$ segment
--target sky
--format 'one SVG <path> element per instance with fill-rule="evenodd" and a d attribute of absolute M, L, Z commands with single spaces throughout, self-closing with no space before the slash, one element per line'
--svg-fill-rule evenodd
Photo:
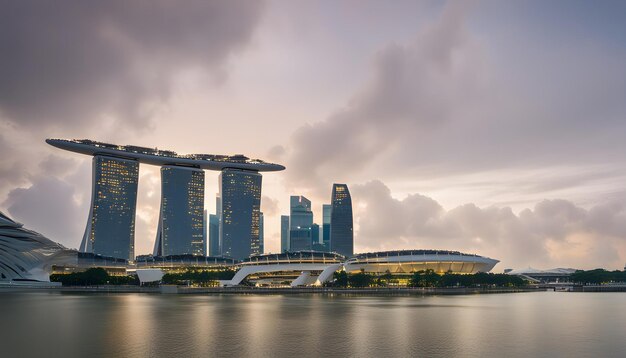
<path fill-rule="evenodd" d="M 509 268 L 623 268 L 626 262 L 626 3 L 622 1 L 359 1 L 71 1 L 0 1 L 0 210 L 29 227 L 70 248 L 78 248 L 86 223 L 91 190 L 91 158 L 51 147 L 43 141 L 47 138 L 80 138 L 169 149 L 182 153 L 242 154 L 286 165 L 286 171 L 264 174 L 261 206 L 265 216 L 265 251 L 280 251 L 280 215 L 289 213 L 289 195 L 303 195 L 313 201 L 315 222 L 321 222 L 321 205 L 330 202 L 332 183 L 348 183 L 353 199 L 356 253 L 409 248 L 456 250 L 500 259 L 496 272 Z M 154 244 L 160 201 L 159 168 L 141 165 L 136 226 L 136 254 L 150 253 Z M 205 208 L 214 213 L 218 172 L 206 172 Z"/>

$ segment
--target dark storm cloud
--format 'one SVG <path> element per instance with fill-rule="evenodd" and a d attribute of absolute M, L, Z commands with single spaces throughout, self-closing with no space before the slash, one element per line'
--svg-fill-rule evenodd
<path fill-rule="evenodd" d="M 214 76 L 223 76 L 223 66 L 229 55 L 247 44 L 259 20 L 263 6 L 262 2 L 228 1 L 92 1 L 68 1 L 51 2 L 29 1 L 6 1 L 2 3 L 0 17 L 0 112 L 12 122 L 33 126 L 77 125 L 92 126 L 104 115 L 112 116 L 122 123 L 139 128 L 149 125 L 150 101 L 158 101 L 168 96 L 172 78 L 183 68 L 195 68 L 204 70 Z"/>
<path fill-rule="evenodd" d="M 361 251 L 402 248 L 440 248 L 478 252 L 502 260 L 504 264 L 520 268 L 528 265 L 543 266 L 547 261 L 555 265 L 587 265 L 591 262 L 618 268 L 626 258 L 626 201 L 617 200 L 585 210 L 566 200 L 543 200 L 532 209 L 526 209 L 517 214 L 507 207 L 494 207 L 480 208 L 473 204 L 466 204 L 447 211 L 433 199 L 417 194 L 401 199 L 392 198 L 390 189 L 380 181 L 372 181 L 362 185 L 352 186 L 353 200 L 360 204 L 355 213 L 359 227 L 355 240 Z"/>
<path fill-rule="evenodd" d="M 549 47 L 541 39 L 516 38 L 520 44 L 502 41 L 486 41 L 491 34 L 478 33 L 468 22 L 481 18 L 474 10 L 463 6 L 464 2 L 450 2 L 436 21 L 423 27 L 411 43 L 388 45 L 376 55 L 370 81 L 343 108 L 323 121 L 301 127 L 295 132 L 287 149 L 288 176 L 292 185 L 315 186 L 329 177 L 341 180 L 365 179 L 372 170 L 398 177 L 414 178 L 423 174 L 433 175 L 474 172 L 508 168 L 536 168 L 556 165 L 601 164 L 624 162 L 623 137 L 626 132 L 626 102 L 622 101 L 626 88 L 626 52 L 623 45 L 582 42 L 575 38 L 561 41 L 561 46 Z M 547 34 L 544 41 L 554 40 Z"/>

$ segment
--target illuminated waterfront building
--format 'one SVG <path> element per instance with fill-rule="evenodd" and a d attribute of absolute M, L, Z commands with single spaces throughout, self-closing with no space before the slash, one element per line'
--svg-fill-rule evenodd
<path fill-rule="evenodd" d="M 218 251 L 221 255 L 243 258 L 260 253 L 259 230 L 259 211 L 261 191 L 261 176 L 258 172 L 285 170 L 284 166 L 246 157 L 242 155 L 190 154 L 181 154 L 168 150 L 130 145 L 118 145 L 85 139 L 81 140 L 47 139 L 46 143 L 61 149 L 93 156 L 94 160 L 91 207 L 86 231 L 81 244 L 81 251 L 130 260 L 134 259 L 134 237 L 139 163 L 162 166 L 163 193 L 157 240 L 154 253 L 167 256 L 179 254 L 202 255 L 206 253 L 207 240 L 203 212 L 203 196 L 204 178 L 202 170 L 221 170 L 220 189 L 224 193 L 225 207 L 221 207 L 222 200 L 218 197 L 217 216 L 219 223 L 219 246 Z"/>
<path fill-rule="evenodd" d="M 389 251 L 365 253 L 357 254 L 345 261 L 344 266 L 345 271 L 349 273 L 357 273 L 361 272 L 376 275 L 390 274 L 396 276 L 409 276 L 415 272 L 422 271 L 431 270 L 438 274 L 452 273 L 457 274 L 473 274 L 479 272 L 489 272 L 500 261 L 477 255 L 445 250 L 398 250 L 396 251 Z"/>
<path fill-rule="evenodd" d="M 204 171 L 200 169 L 176 166 L 162 166 L 161 171 L 161 208 L 156 241 L 153 256 L 183 255 L 188 254 L 199 256 L 205 256 L 204 221 L 203 217 L 204 211 Z"/>
<path fill-rule="evenodd" d="M 281 215 L 281 252 L 288 252 L 289 250 L 289 216 L 287 215 Z"/>
<path fill-rule="evenodd" d="M 418 249 L 364 253 L 348 258 L 334 252 L 330 253 L 313 251 L 301 251 L 253 256 L 241 262 L 237 265 L 239 269 L 233 278 L 224 284 L 230 286 L 239 285 L 245 279 L 256 284 L 283 285 L 287 282 L 291 287 L 302 286 L 319 286 L 331 280 L 335 271 L 344 270 L 350 274 L 364 273 L 375 276 L 391 275 L 398 282 L 398 286 L 405 286 L 415 272 L 431 270 L 440 275 L 450 272 L 456 274 L 474 274 L 478 272 L 489 272 L 500 261 L 479 255 L 443 250 L 422 250 Z"/>
<path fill-rule="evenodd" d="M 236 169 L 224 169 L 219 176 L 220 188 L 221 208 L 220 233 L 220 246 L 222 256 L 237 259 L 244 259 L 252 255 L 260 254 L 259 228 L 260 220 L 260 206 L 262 175 L 256 172 Z"/>
<path fill-rule="evenodd" d="M 328 204 L 323 204 L 322 209 L 323 215 L 321 231 L 321 238 L 322 243 L 327 251 L 330 251 L 330 240 L 331 242 L 330 233 L 331 217 L 332 209 L 332 205 Z"/>
<path fill-rule="evenodd" d="M 312 236 L 313 214 L 311 210 L 311 201 L 303 196 L 290 196 L 290 220 L 289 243 L 289 251 L 297 251 L 312 250 Z"/>
<path fill-rule="evenodd" d="M 352 256 L 354 251 L 353 226 L 353 218 L 351 198 L 348 188 L 346 184 L 333 184 L 332 194 L 331 203 L 332 201 L 330 232 L 331 251 L 335 252 L 348 257 Z"/>
<path fill-rule="evenodd" d="M 139 165 L 137 161 L 98 155 L 94 155 L 93 160 L 92 195 L 89 215 L 86 229 L 80 247 L 80 251 L 129 260 L 134 260 L 135 217 L 136 209 Z"/>

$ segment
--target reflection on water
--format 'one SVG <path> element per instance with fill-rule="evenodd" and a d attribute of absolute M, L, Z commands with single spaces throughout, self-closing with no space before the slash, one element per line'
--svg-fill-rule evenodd
<path fill-rule="evenodd" d="M 619 293 L 557 293 L 551 292 L 455 296 L 409 297 L 355 297 L 312 295 L 206 296 L 195 295 L 103 294 L 14 293 L 0 293 L 0 357 L 51 357 L 64 356 L 77 357 L 100 356 L 114 357 L 179 356 L 184 357 L 229 356 L 348 356 L 361 357 L 412 356 L 525 357 L 529 356 L 562 357 L 596 356 L 601 357 L 623 357 L 626 350 L 626 295 Z"/>

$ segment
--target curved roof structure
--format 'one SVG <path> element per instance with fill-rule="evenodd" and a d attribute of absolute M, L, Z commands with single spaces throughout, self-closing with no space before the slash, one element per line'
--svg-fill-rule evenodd
<path fill-rule="evenodd" d="M 344 261 L 345 257 L 337 253 L 333 253 L 317 251 L 298 251 L 294 252 L 289 252 L 274 254 L 254 255 L 242 261 L 239 265 L 243 266 L 252 265 L 267 265 L 301 263 L 318 263 L 323 264 L 340 263 Z"/>
<path fill-rule="evenodd" d="M 280 171 L 286 169 L 282 165 L 270 163 L 257 159 L 251 159 L 243 155 L 187 154 L 181 154 L 168 150 L 128 145 L 118 145 L 94 141 L 86 139 L 78 140 L 54 139 L 46 139 L 47 143 L 58 148 L 83 154 L 90 155 L 104 155 L 126 159 L 136 160 L 141 163 L 156 165 L 175 165 L 192 167 L 210 170 L 222 170 L 228 168 L 256 171 Z"/>
<path fill-rule="evenodd" d="M 297 272 L 299 276 L 291 283 L 292 287 L 311 284 L 318 286 L 332 278 L 333 273 L 340 269 L 345 257 L 337 253 L 333 253 L 314 251 L 297 251 L 277 254 L 254 255 L 238 264 L 240 268 L 232 279 L 224 284 L 230 286 L 235 286 L 240 284 L 244 279 L 250 275 L 259 274 L 266 274 L 280 272 Z M 316 275 L 312 275 L 311 272 L 316 272 Z"/>
<path fill-rule="evenodd" d="M 540 276 L 541 275 L 554 276 L 561 275 L 568 276 L 576 272 L 578 270 L 571 268 L 556 268 L 544 270 L 532 268 L 530 267 L 526 269 L 513 270 L 506 273 L 512 275 L 526 275 L 531 276 L 536 275 Z"/>
<path fill-rule="evenodd" d="M 38 233 L 24 228 L 22 224 L 15 222 L 0 211 L 0 281 L 5 280 L 26 280 L 49 281 L 49 275 L 52 264 L 66 264 L 76 262 L 77 251 L 67 249 L 61 245 L 50 240 Z"/>
<path fill-rule="evenodd" d="M 500 261 L 497 260 L 473 254 L 467 254 L 456 251 L 438 250 L 400 250 L 396 251 L 388 251 L 358 254 L 346 261 L 344 266 L 346 270 L 350 272 L 359 271 L 378 273 L 390 272 L 391 273 L 406 274 L 429 269 L 441 274 L 448 272 L 468 274 L 479 272 L 488 272 Z"/>

